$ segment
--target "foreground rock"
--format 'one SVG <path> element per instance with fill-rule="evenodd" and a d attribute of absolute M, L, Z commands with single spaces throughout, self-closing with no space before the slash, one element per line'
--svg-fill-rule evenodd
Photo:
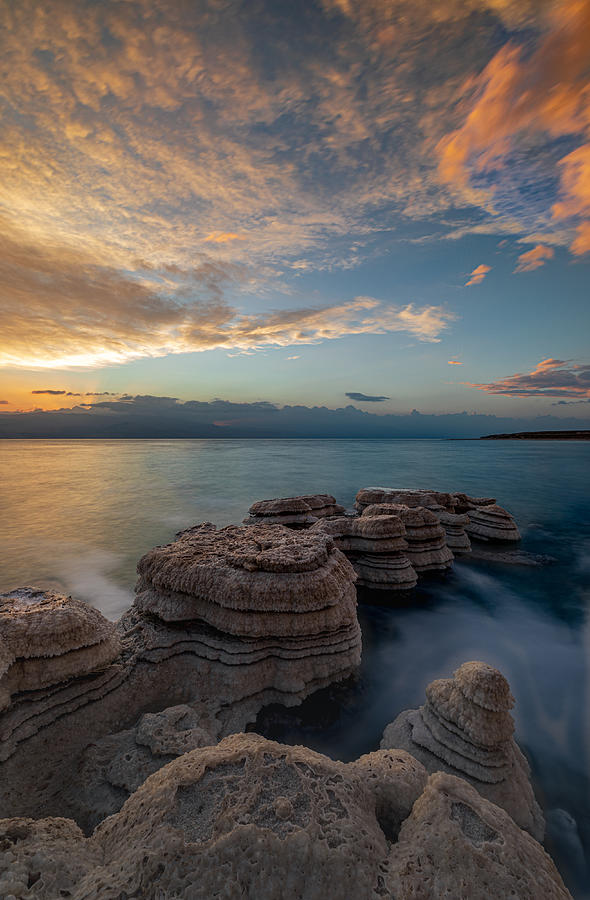
<path fill-rule="evenodd" d="M 258 524 L 281 524 L 293 528 L 306 528 L 311 526 L 319 519 L 327 516 L 340 515 L 345 512 L 344 507 L 337 504 L 335 498 L 328 494 L 310 494 L 287 498 L 280 498 L 258 501 L 252 504 L 249 510 L 250 516 L 243 520 L 245 525 Z"/>
<path fill-rule="evenodd" d="M 348 557 L 357 574 L 357 582 L 359 586 L 383 590 L 405 590 L 413 588 L 417 582 L 417 574 L 408 556 L 408 543 L 406 539 L 406 529 L 400 517 L 395 515 L 380 515 L 373 517 L 335 517 L 321 520 L 313 527 L 314 531 L 330 535 L 339 549 Z"/>
<path fill-rule="evenodd" d="M 66 895 L 75 900 L 115 900 L 123 897 L 160 898 L 246 898 L 321 900 L 363 900 L 456 897 L 483 898 L 517 896 L 523 900 L 565 900 L 570 897 L 550 859 L 537 842 L 518 828 L 504 811 L 485 800 L 463 780 L 440 774 L 428 778 L 422 766 L 402 751 L 376 751 L 347 766 L 301 747 L 285 747 L 254 735 L 234 735 L 214 747 L 192 750 L 150 777 L 126 803 L 122 810 L 99 826 L 87 840 L 73 823 L 65 819 L 0 820 L 0 895 L 47 900 Z"/>
<path fill-rule="evenodd" d="M 532 791 L 528 763 L 513 738 L 514 724 L 509 711 L 514 702 L 507 681 L 499 671 L 482 662 L 467 662 L 457 669 L 453 678 L 434 680 L 426 689 L 427 703 L 418 709 L 403 712 L 384 730 L 381 748 L 402 747 L 422 762 L 429 772 L 443 771 L 466 778 L 482 795 L 507 811 L 518 825 L 542 841 L 544 833 L 544 818 Z"/>
<path fill-rule="evenodd" d="M 242 731 L 267 703 L 296 704 L 314 691 L 349 676 L 360 663 L 361 640 L 356 611 L 355 573 L 329 536 L 272 526 L 215 528 L 205 524 L 189 530 L 174 543 L 151 551 L 140 562 L 136 602 L 115 627 L 90 606 L 53 595 L 7 596 L 1 603 L 10 626 L 1 647 L 5 672 L 0 683 L 6 707 L 0 716 L 0 807 L 7 813 L 35 815 L 40 808 L 54 815 L 72 815 L 89 828 L 104 815 L 116 811 L 143 778 L 178 754 L 153 747 L 137 729 L 140 715 L 188 705 L 187 723 L 171 730 L 185 733 L 184 749 L 217 740 L 221 736 Z M 39 605 L 39 630 L 47 658 L 26 660 L 26 682 L 21 673 L 19 636 L 31 630 L 30 654 L 40 651 L 30 624 Z M 83 784 L 70 777 L 80 765 L 84 771 Z M 97 752 L 85 752 L 90 743 Z"/>

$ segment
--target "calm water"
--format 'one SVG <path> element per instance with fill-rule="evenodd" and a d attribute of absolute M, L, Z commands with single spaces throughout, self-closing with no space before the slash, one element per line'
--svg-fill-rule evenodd
<path fill-rule="evenodd" d="M 448 674 L 466 659 L 482 659 L 500 668 L 509 680 L 516 699 L 517 738 L 531 761 L 536 789 L 550 823 L 549 848 L 576 897 L 590 897 L 590 645 L 590 445 L 575 442 L 317 441 L 161 441 L 0 441 L 0 590 L 26 584 L 58 586 L 98 607 L 115 620 L 131 602 L 137 558 L 153 545 L 169 541 L 178 529 L 205 520 L 221 525 L 242 520 L 252 500 L 315 491 L 332 492 L 342 504 L 351 505 L 358 488 L 374 484 L 464 491 L 477 495 L 493 495 L 515 515 L 523 534 L 523 549 L 555 556 L 557 563 L 538 569 L 459 562 L 447 579 L 430 581 L 403 606 L 363 605 L 359 610 L 363 631 L 363 665 L 356 681 L 313 697 L 297 710 L 266 712 L 256 726 L 272 737 L 305 743 L 338 758 L 350 759 L 377 747 L 384 726 L 402 709 L 421 705 L 428 681 Z"/>

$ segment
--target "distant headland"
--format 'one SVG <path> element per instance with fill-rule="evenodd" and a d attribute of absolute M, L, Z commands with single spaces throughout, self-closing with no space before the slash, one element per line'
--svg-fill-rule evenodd
<path fill-rule="evenodd" d="M 590 440 L 590 430 L 567 430 L 565 431 L 545 431 L 525 432 L 494 434 L 482 436 L 480 440 L 501 440 L 505 439 L 522 440 Z"/>

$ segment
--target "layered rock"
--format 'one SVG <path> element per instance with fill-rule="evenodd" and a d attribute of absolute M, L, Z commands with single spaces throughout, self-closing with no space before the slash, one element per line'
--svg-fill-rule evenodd
<path fill-rule="evenodd" d="M 361 518 L 381 517 L 386 510 L 389 515 L 397 516 L 403 522 L 405 529 L 405 539 L 407 543 L 406 554 L 418 575 L 430 571 L 444 571 L 452 565 L 453 553 L 447 545 L 445 531 L 434 512 L 419 506 L 410 508 L 404 504 L 373 504 L 364 508 Z"/>
<path fill-rule="evenodd" d="M 373 517 L 336 517 L 322 520 L 313 527 L 312 531 L 330 535 L 339 549 L 346 555 L 352 564 L 357 575 L 357 585 L 372 589 L 391 590 L 413 589 L 417 582 L 417 575 L 407 555 L 408 544 L 405 539 L 406 531 L 404 524 L 398 516 L 390 515 L 380 515 Z"/>
<path fill-rule="evenodd" d="M 440 773 L 428 779 L 422 766 L 403 751 L 378 751 L 349 764 L 339 763 L 305 748 L 283 746 L 254 735 L 237 734 L 216 746 L 190 751 L 156 772 L 133 794 L 120 811 L 103 822 L 89 839 L 71 822 L 64 820 L 0 820 L 0 895 L 25 898 L 32 884 L 38 900 L 67 896 L 74 900 L 112 900 L 126 896 L 155 900 L 164 896 L 192 900 L 214 896 L 314 900 L 377 900 L 384 897 L 417 898 L 450 896 L 476 898 L 519 896 L 523 900 L 566 900 L 570 897 L 550 859 L 537 842 L 519 829 L 504 811 L 485 800 L 465 781 Z"/>
<path fill-rule="evenodd" d="M 23 588 L 0 595 L 0 710 L 9 707 L 12 694 L 36 691 L 105 669 L 120 653 L 120 642 L 114 625 L 105 619 L 98 610 L 81 601 L 50 591 L 44 591 L 33 588 Z"/>
<path fill-rule="evenodd" d="M 327 516 L 340 515 L 345 512 L 344 507 L 337 504 L 335 498 L 328 494 L 309 494 L 299 496 L 258 501 L 252 504 L 249 510 L 250 515 L 244 520 L 244 524 L 280 524 L 293 528 L 306 528 L 311 526 L 319 519 Z"/>
<path fill-rule="evenodd" d="M 63 599 L 50 601 L 60 612 L 59 643 L 49 643 L 50 630 L 38 628 L 48 659 L 43 658 L 39 677 L 26 658 L 26 692 L 19 661 L 11 662 L 20 647 L 14 617 L 1 648 L 5 673 L 0 684 L 7 701 L 15 683 L 19 691 L 0 717 L 0 804 L 4 810 L 27 814 L 42 808 L 53 814 L 95 815 L 91 800 L 82 802 L 80 790 L 64 793 L 69 770 L 78 765 L 86 746 L 110 735 L 134 728 L 140 715 L 182 704 L 191 704 L 194 712 L 206 703 L 209 719 L 216 718 L 215 736 L 243 730 L 265 704 L 295 705 L 315 690 L 349 676 L 360 662 L 361 638 L 356 614 L 355 572 L 329 536 L 267 525 L 251 528 L 233 526 L 219 531 L 205 524 L 189 530 L 171 545 L 154 549 L 140 561 L 137 600 L 115 628 L 90 607 L 72 601 L 65 616 Z M 27 593 L 23 603 L 30 618 L 32 599 Z M 29 653 L 38 652 L 38 645 L 32 640 Z M 121 648 L 121 653 L 112 665 L 106 664 Z M 73 609 L 79 617 L 70 621 Z"/>
<path fill-rule="evenodd" d="M 411 508 L 420 506 L 426 508 L 444 508 L 450 510 L 454 509 L 455 503 L 453 494 L 424 489 L 403 489 L 384 487 L 368 487 L 358 491 L 355 500 L 355 507 L 361 514 L 366 507 L 378 504 L 401 504 Z"/>
<path fill-rule="evenodd" d="M 411 508 L 420 507 L 427 508 L 434 512 L 445 531 L 447 545 L 455 555 L 464 555 L 471 552 L 471 545 L 466 529 L 469 519 L 465 512 L 458 509 L 457 495 L 453 494 L 421 489 L 367 488 L 358 491 L 356 498 L 355 505 L 361 515 L 365 508 L 379 506 L 384 514 L 390 504 L 401 504 Z"/>
<path fill-rule="evenodd" d="M 490 541 L 517 542 L 521 539 L 519 530 L 511 514 L 496 504 L 492 504 L 471 509 L 468 514 L 469 522 L 466 529 L 470 536 L 479 540 Z"/>
<path fill-rule="evenodd" d="M 467 662 L 457 669 L 453 678 L 434 680 L 426 689 L 427 703 L 418 709 L 403 712 L 384 730 L 381 748 L 401 747 L 411 753 L 424 764 L 429 772 L 444 771 L 466 778 L 485 797 L 505 809 L 519 826 L 530 832 L 537 840 L 543 840 L 544 820 L 532 790 L 528 763 L 513 738 L 514 724 L 509 711 L 514 703 L 508 683 L 499 671 L 482 662 Z"/>

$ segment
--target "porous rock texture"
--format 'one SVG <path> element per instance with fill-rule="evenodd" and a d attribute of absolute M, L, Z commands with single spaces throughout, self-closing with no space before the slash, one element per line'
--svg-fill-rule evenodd
<path fill-rule="evenodd" d="M 433 511 L 422 507 L 411 507 L 401 504 L 375 504 L 364 508 L 361 518 L 381 517 L 386 509 L 389 515 L 397 516 L 403 522 L 405 529 L 405 539 L 407 543 L 406 554 L 418 575 L 430 571 L 443 571 L 452 566 L 453 554 L 447 544 L 445 532 L 436 515 Z"/>
<path fill-rule="evenodd" d="M 249 510 L 250 516 L 243 520 L 245 525 L 258 524 L 282 524 L 292 528 L 307 528 L 314 524 L 317 519 L 344 513 L 344 507 L 338 505 L 335 498 L 329 494 L 309 494 L 286 498 L 279 498 L 257 501 L 251 505 Z"/>
<path fill-rule="evenodd" d="M 471 552 L 471 545 L 466 529 L 469 519 L 465 512 L 458 512 L 456 495 L 432 490 L 418 489 L 366 488 L 361 490 L 357 493 L 355 505 L 360 514 L 368 507 L 379 506 L 384 514 L 389 504 L 402 504 L 410 508 L 419 507 L 426 508 L 434 512 L 445 531 L 447 545 L 455 555 L 464 555 Z"/>
<path fill-rule="evenodd" d="M 400 590 L 413 588 L 417 582 L 417 575 L 407 555 L 408 544 L 405 538 L 406 530 L 399 516 L 389 515 L 380 515 L 373 518 L 341 516 L 321 520 L 313 527 L 312 531 L 330 535 L 339 549 L 345 554 L 352 564 L 357 575 L 357 584 L 362 587 L 385 590 Z"/>
<path fill-rule="evenodd" d="M 216 528 L 207 524 L 190 530 L 169 546 L 154 549 L 140 561 L 137 601 L 117 624 L 114 639 L 121 652 L 115 661 L 99 671 L 68 672 L 68 681 L 20 691 L 0 716 L 0 808 L 13 815 L 36 815 L 41 808 L 48 814 L 74 816 L 88 828 L 105 809 L 115 812 L 138 781 L 120 774 L 126 766 L 114 762 L 128 740 L 139 748 L 138 759 L 145 772 L 168 761 L 165 753 L 151 749 L 134 733 L 140 716 L 180 705 L 192 706 L 192 725 L 174 730 L 191 732 L 192 746 L 199 746 L 201 731 L 216 738 L 243 730 L 267 703 L 296 704 L 316 690 L 349 676 L 360 663 L 361 639 L 357 616 L 353 569 L 328 536 L 294 531 L 278 526 Z M 107 747 L 101 745 L 94 758 L 84 751 L 108 736 Z M 7 640 L 0 647 L 5 668 L 11 658 Z M 84 791 L 75 775 L 81 765 L 84 770 Z M 131 731 L 134 735 L 110 740 L 113 735 Z M 106 622 L 109 635 L 114 627 Z"/>
<path fill-rule="evenodd" d="M 466 778 L 485 797 L 505 809 L 519 826 L 530 832 L 537 840 L 542 840 L 545 826 L 542 812 L 533 794 L 528 763 L 513 738 L 514 723 L 509 711 L 514 703 L 507 681 L 499 671 L 483 662 L 471 661 L 459 667 L 452 678 L 435 680 L 427 686 L 425 705 L 416 710 L 405 710 L 384 730 L 381 748 L 402 747 L 422 762 L 429 772 L 443 771 Z"/>
<path fill-rule="evenodd" d="M 197 900 L 214 897 L 278 900 L 297 897 L 303 900 L 364 900 L 456 897 L 483 898 L 517 896 L 525 900 L 566 900 L 569 896 L 550 858 L 536 842 L 518 828 L 502 810 L 480 797 L 466 782 L 441 773 L 428 779 L 423 767 L 402 751 L 379 751 L 346 765 L 302 747 L 287 747 L 254 735 L 238 734 L 223 740 L 218 746 L 189 751 L 148 778 L 117 814 L 107 819 L 86 839 L 73 823 L 62 819 L 0 821 L 0 895 L 51 900 L 62 895 L 75 900 L 119 900 L 123 898 Z"/>
<path fill-rule="evenodd" d="M 26 587 L 0 595 L 0 710 L 7 708 L 13 694 L 41 689 L 101 670 L 108 666 L 120 653 L 120 642 L 114 625 L 104 618 L 98 610 L 81 601 L 53 592 Z"/>

